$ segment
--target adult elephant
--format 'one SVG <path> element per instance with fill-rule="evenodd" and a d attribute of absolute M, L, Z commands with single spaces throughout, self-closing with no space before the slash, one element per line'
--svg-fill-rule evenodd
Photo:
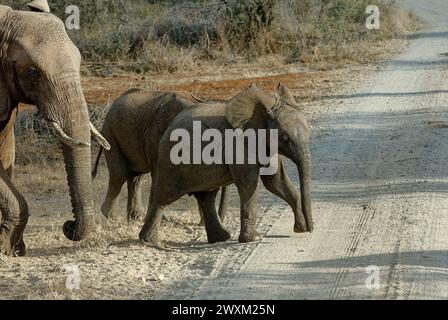
<path fill-rule="evenodd" d="M 278 97 L 271 96 L 253 85 L 226 103 L 216 104 L 197 104 L 184 110 L 173 120 L 161 139 L 158 154 L 158 161 L 153 171 L 153 185 L 151 190 L 150 203 L 145 222 L 139 236 L 142 241 L 154 247 L 162 247 L 159 238 L 159 227 L 162 215 L 162 209 L 186 194 L 194 194 L 204 214 L 207 234 L 209 242 L 225 241 L 230 238 L 229 232 L 223 227 L 214 206 L 216 191 L 219 187 L 234 183 L 237 187 L 240 198 L 241 227 L 239 242 L 250 242 L 259 238 L 255 228 L 260 174 L 264 161 L 248 161 L 249 141 L 245 141 L 245 151 L 237 149 L 235 154 L 234 144 L 228 144 L 228 132 L 241 131 L 277 130 L 278 140 L 273 141 L 278 144 L 278 154 L 292 160 L 297 166 L 300 182 L 300 192 L 288 178 L 281 158 L 278 169 L 273 175 L 262 175 L 261 180 L 268 190 L 283 199 L 291 205 L 295 215 L 294 232 L 311 232 L 313 228 L 311 205 L 311 159 L 309 145 L 310 129 L 294 98 L 286 86 L 279 84 Z M 215 145 L 214 153 L 219 155 L 217 161 L 206 161 L 194 158 L 211 145 Z M 271 153 L 277 148 L 269 141 L 266 146 Z M 206 144 L 196 141 L 198 137 L 214 143 Z M 180 137 L 188 140 L 180 143 L 172 140 Z M 244 161 L 235 161 L 238 155 L 245 155 Z M 187 154 L 193 149 L 193 162 Z M 180 153 L 187 163 L 176 158 Z M 253 144 L 260 146 L 260 140 L 256 140 Z M 179 144 L 187 147 L 179 149 Z M 268 131 L 274 135 L 276 131 Z M 206 134 L 205 129 L 210 129 Z"/>
<path fill-rule="evenodd" d="M 81 57 L 79 51 L 67 35 L 63 22 L 55 16 L 49 13 L 16 11 L 6 6 L 0 6 L 0 192 L 0 209 L 2 213 L 2 222 L 0 228 L 0 252 L 7 255 L 25 255 L 25 245 L 22 238 L 28 217 L 28 207 L 24 198 L 11 182 L 15 148 L 13 129 L 19 103 L 36 105 L 45 120 L 49 122 L 54 129 L 55 134 L 61 139 L 74 217 L 74 221 L 67 221 L 63 227 L 63 232 L 68 239 L 75 241 L 85 239 L 94 226 L 93 203 L 91 181 L 91 158 L 90 137 L 92 133 L 106 149 L 110 147 L 90 122 L 87 106 L 81 86 L 80 77 L 80 67 Z"/>

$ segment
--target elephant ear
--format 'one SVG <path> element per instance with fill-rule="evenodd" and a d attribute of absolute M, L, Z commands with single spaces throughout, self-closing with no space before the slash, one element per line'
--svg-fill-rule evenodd
<path fill-rule="evenodd" d="M 11 101 L 9 93 L 5 84 L 1 76 L 0 77 L 0 122 L 2 122 L 8 120 L 10 116 Z"/>
<path fill-rule="evenodd" d="M 289 89 L 285 84 L 281 83 L 279 83 L 278 88 L 278 93 L 279 95 L 282 99 L 285 102 L 290 106 L 299 111 L 301 110 L 300 106 L 299 106 L 294 97 Z"/>
<path fill-rule="evenodd" d="M 243 129 L 247 127 L 252 127 L 252 125 L 248 125 L 249 122 L 254 122 L 254 126 L 258 124 L 265 119 L 268 111 L 275 103 L 275 99 L 256 87 L 254 83 L 250 87 L 239 94 L 229 101 L 226 108 L 226 112 L 225 117 L 235 130 L 236 128 Z"/>

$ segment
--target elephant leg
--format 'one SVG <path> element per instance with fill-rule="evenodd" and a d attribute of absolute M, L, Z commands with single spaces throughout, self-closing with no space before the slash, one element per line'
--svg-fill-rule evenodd
<path fill-rule="evenodd" d="M 17 108 L 12 113 L 7 125 L 5 129 L 0 132 L 0 169 L 3 168 L 10 179 L 12 179 L 13 172 L 15 160 L 15 143 L 14 124 L 16 120 L 17 112 Z M 18 107 L 16 105 L 14 108 Z"/>
<path fill-rule="evenodd" d="M 15 152 L 15 149 L 14 147 L 11 157 L 11 163 L 7 169 L 5 171 L 9 179 L 12 180 L 12 178 L 14 170 Z M 26 254 L 26 246 L 22 237 L 16 247 L 16 249 L 15 251 L 18 256 L 25 256 Z M 0 207 L 0 210 L 2 217 L 6 215 L 6 213 L 3 213 Z"/>
<path fill-rule="evenodd" d="M 144 208 L 142 202 L 142 197 L 141 197 L 144 174 L 133 174 L 127 178 L 127 182 L 128 192 L 127 215 L 128 221 L 137 221 L 141 220 L 144 215 Z"/>
<path fill-rule="evenodd" d="M 205 226 L 207 234 L 208 242 L 213 243 L 226 241 L 232 237 L 228 230 L 225 229 L 221 223 L 220 219 L 216 210 L 215 203 L 216 197 L 218 190 L 208 192 L 200 192 L 194 193 L 195 198 L 197 199 L 200 210 L 203 213 Z"/>
<path fill-rule="evenodd" d="M 204 226 L 205 226 L 204 212 L 203 211 L 201 207 L 201 206 L 198 205 L 198 209 L 200 216 L 200 220 L 199 225 Z"/>
<path fill-rule="evenodd" d="M 12 179 L 15 161 L 15 134 L 13 129 L 10 134 L 10 142 L 13 147 L 11 150 L 9 158 L 9 165 L 6 169 L 6 171 L 10 179 Z"/>
<path fill-rule="evenodd" d="M 228 206 L 230 195 L 230 186 L 223 186 L 221 189 L 221 194 L 219 208 L 219 212 L 218 212 L 220 219 L 222 223 L 225 221 L 226 213 L 227 215 Z"/>
<path fill-rule="evenodd" d="M 101 208 L 102 214 L 107 218 L 113 219 L 117 217 L 116 210 L 117 204 L 119 199 L 119 195 L 121 191 L 122 187 L 125 182 L 125 179 L 121 180 L 122 179 L 115 179 L 109 178 L 109 183 L 106 198 Z"/>
<path fill-rule="evenodd" d="M 159 205 L 158 199 L 156 197 L 154 188 L 152 186 L 151 190 L 148 210 L 146 215 L 144 224 L 139 234 L 139 239 L 144 243 L 156 248 L 164 249 L 161 244 L 159 236 L 159 230 L 163 214 L 163 206 Z"/>
<path fill-rule="evenodd" d="M 257 215 L 257 208 L 259 184 L 259 168 L 252 166 L 248 168 L 247 166 L 241 166 L 235 165 L 231 170 L 240 198 L 241 229 L 240 231 L 239 242 L 243 243 L 256 241 L 260 238 L 260 234 L 255 230 Z"/>
<path fill-rule="evenodd" d="M 300 192 L 294 183 L 290 179 L 286 171 L 283 161 L 279 161 L 279 169 L 275 175 L 265 176 L 261 176 L 261 180 L 268 191 L 284 200 L 292 209 L 294 214 L 295 222 L 294 228 L 294 232 L 299 233 L 300 231 L 300 224 L 299 220 L 302 213 Z"/>
<path fill-rule="evenodd" d="M 219 210 L 218 214 L 220 219 L 222 223 L 225 221 L 226 213 L 227 215 L 229 196 L 230 198 L 230 187 L 228 186 L 223 186 L 221 189 L 221 193 L 219 206 Z M 204 215 L 204 214 L 201 208 L 199 206 L 199 211 L 201 219 L 199 224 L 202 226 L 205 226 Z"/>
<path fill-rule="evenodd" d="M 111 139 L 109 142 L 111 145 L 111 150 L 105 153 L 109 174 L 109 181 L 108 188 L 105 200 L 101 208 L 102 214 L 107 218 L 112 218 L 112 219 L 116 217 L 116 209 L 119 198 L 119 195 L 124 184 L 127 180 L 129 175 L 127 165 L 125 160 L 117 144 Z"/>
<path fill-rule="evenodd" d="M 26 249 L 23 240 L 23 232 L 27 223 L 29 215 L 29 211 L 28 206 L 25 200 L 18 190 L 13 185 L 8 175 L 4 170 L 0 168 L 0 210 L 2 213 L 2 222 L 0 226 L 0 253 L 12 256 L 21 256 L 25 255 Z"/>

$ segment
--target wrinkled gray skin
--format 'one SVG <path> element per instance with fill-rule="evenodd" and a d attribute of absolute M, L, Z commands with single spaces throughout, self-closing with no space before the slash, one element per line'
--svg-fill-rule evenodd
<path fill-rule="evenodd" d="M 66 221 L 63 230 L 67 238 L 74 241 L 85 239 L 94 227 L 91 175 L 90 123 L 87 106 L 81 87 L 80 76 L 81 55 L 66 33 L 64 23 L 53 15 L 48 13 L 15 11 L 5 6 L 0 6 L 0 158 L 2 162 L 0 169 L 0 208 L 2 215 L 2 223 L 0 227 L 0 252 L 9 255 L 25 255 L 25 246 L 22 237 L 29 213 L 26 201 L 11 181 L 11 176 L 15 150 L 13 126 L 19 102 L 36 105 L 43 117 L 58 129 L 58 135 L 64 142 L 62 149 L 64 156 L 72 205 L 75 221 Z"/>
<path fill-rule="evenodd" d="M 153 186 L 151 190 L 150 204 L 144 225 L 139 236 L 141 241 L 155 247 L 162 248 L 159 238 L 159 227 L 162 215 L 162 209 L 186 194 L 194 194 L 204 214 L 207 233 L 209 242 L 227 241 L 231 235 L 222 225 L 214 205 L 217 189 L 222 186 L 234 183 L 237 187 L 240 198 L 241 227 L 239 242 L 252 242 L 260 236 L 255 230 L 260 172 L 260 164 L 251 164 L 230 165 L 224 164 L 211 164 L 174 165 L 169 159 L 171 150 L 178 142 L 170 140 L 172 132 L 177 129 L 185 129 L 193 136 L 193 121 L 202 121 L 202 128 L 216 128 L 223 134 L 225 129 L 277 129 L 279 137 L 279 154 L 292 160 L 298 168 L 301 193 L 288 178 L 282 160 L 276 174 L 271 176 L 261 176 L 262 182 L 269 191 L 285 200 L 293 209 L 295 220 L 294 231 L 299 233 L 313 230 L 311 207 L 311 159 L 309 147 L 310 129 L 296 102 L 286 86 L 279 84 L 279 93 L 281 99 L 277 99 L 253 85 L 225 104 L 197 104 L 181 112 L 172 122 L 162 137 L 158 153 L 159 161 L 153 171 Z"/>
<path fill-rule="evenodd" d="M 102 134 L 111 144 L 111 150 L 105 151 L 105 155 L 109 174 L 109 182 L 107 194 L 101 209 L 104 216 L 108 218 L 116 218 L 117 203 L 123 184 L 127 182 L 128 192 L 127 217 L 129 221 L 136 221 L 145 216 L 146 211 L 143 206 L 141 197 L 142 181 L 144 176 L 153 170 L 153 164 L 157 162 L 158 150 L 160 139 L 172 120 L 182 111 L 194 104 L 191 96 L 184 95 L 180 93 L 162 92 L 151 92 L 138 89 L 131 89 L 114 102 L 108 112 L 103 123 Z M 223 190 L 220 208 L 221 217 L 224 218 L 228 193 L 227 189 Z M 95 178 L 101 154 L 100 149 L 92 176 Z"/>

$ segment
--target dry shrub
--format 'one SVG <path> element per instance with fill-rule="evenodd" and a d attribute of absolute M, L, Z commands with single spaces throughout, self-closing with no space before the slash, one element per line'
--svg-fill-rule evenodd
<path fill-rule="evenodd" d="M 336 62 L 368 62 L 383 54 L 374 46 L 398 34 L 415 28 L 416 19 L 413 14 L 399 8 L 392 2 L 383 0 L 221 0 L 149 1 L 145 0 L 49 0 L 50 6 L 55 14 L 65 20 L 65 7 L 70 4 L 78 5 L 81 10 L 81 29 L 68 32 L 88 62 L 103 63 L 115 62 L 116 68 L 140 72 L 152 71 L 159 72 L 172 72 L 197 69 L 214 64 L 228 64 L 238 62 L 254 62 L 265 56 L 278 56 L 281 62 L 291 63 Z M 368 5 L 379 5 L 381 12 L 381 30 L 368 30 L 365 26 L 366 15 L 365 10 Z M 1 2 L 22 9 L 27 0 L 1 0 Z"/>
<path fill-rule="evenodd" d="M 395 37 L 401 33 L 415 29 L 415 17 L 410 13 L 399 8 L 391 2 L 375 0 L 337 0 L 333 1 L 317 0 L 305 0 L 296 2 L 280 1 L 277 7 L 275 16 L 280 18 L 274 21 L 273 28 L 276 39 L 280 47 L 279 51 L 287 55 L 287 62 L 299 62 L 311 63 L 320 62 L 353 62 L 360 63 L 369 62 L 376 58 L 383 56 L 380 51 L 375 49 L 385 40 Z M 381 30 L 368 30 L 365 25 L 366 17 L 365 11 L 368 5 L 378 5 L 381 11 Z"/>
<path fill-rule="evenodd" d="M 198 51 L 193 48 L 184 48 L 172 45 L 166 41 L 159 40 L 144 43 L 143 49 L 136 60 L 134 65 L 129 67 L 130 70 L 140 73 L 149 71 L 162 72 L 166 71 L 173 72 L 187 70 L 192 70 L 199 66 L 198 57 Z"/>

